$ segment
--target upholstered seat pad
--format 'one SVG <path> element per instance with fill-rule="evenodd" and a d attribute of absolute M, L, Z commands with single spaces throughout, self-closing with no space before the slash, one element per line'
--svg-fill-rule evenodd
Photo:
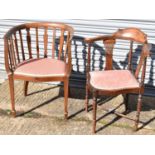
<path fill-rule="evenodd" d="M 97 89 L 102 90 L 112 91 L 128 89 L 137 88 L 139 88 L 139 83 L 136 79 L 132 74 L 130 71 L 126 70 L 110 70 L 106 71 L 96 71 L 90 72 L 90 82 L 91 86 Z"/>
<path fill-rule="evenodd" d="M 32 59 L 24 62 L 20 64 L 17 68 L 14 73 L 16 75 L 23 75 L 33 77 L 48 77 L 65 76 L 67 73 L 67 67 L 66 63 L 60 60 L 58 60 L 50 58 L 43 58 L 41 59 Z"/>

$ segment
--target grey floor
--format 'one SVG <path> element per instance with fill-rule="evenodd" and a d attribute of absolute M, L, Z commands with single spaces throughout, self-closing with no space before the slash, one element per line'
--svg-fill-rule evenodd
<path fill-rule="evenodd" d="M 10 114 L 10 99 L 9 94 L 8 81 L 4 81 L 0 86 L 0 134 L 3 135 L 24 135 L 84 135 L 88 135 L 92 134 L 92 111 L 90 106 L 90 110 L 87 114 L 84 110 L 84 90 L 76 89 L 71 87 L 71 92 L 69 100 L 69 118 L 66 122 L 63 117 L 63 88 L 42 83 L 30 83 L 29 90 L 29 95 L 26 97 L 23 96 L 23 82 L 16 82 L 15 85 L 16 102 L 17 118 L 12 118 Z M 155 134 L 155 98 L 144 97 L 142 110 L 141 115 L 141 122 L 140 127 L 142 128 L 137 132 L 133 131 L 134 122 L 123 118 L 118 117 L 112 114 L 106 116 L 106 112 L 100 109 L 101 107 L 112 108 L 117 107 L 123 100 L 122 94 L 107 102 L 103 103 L 104 99 L 101 99 L 97 118 L 103 117 L 97 124 L 97 134 L 102 135 L 126 135 L 145 134 L 143 135 Z M 135 106 L 136 97 L 131 95 L 130 100 L 131 104 L 130 105 L 131 112 L 127 115 L 134 118 L 136 113 L 135 112 L 136 107 Z M 123 113 L 124 109 L 124 105 L 123 105 L 117 110 Z M 90 105 L 92 101 L 90 99 Z"/>

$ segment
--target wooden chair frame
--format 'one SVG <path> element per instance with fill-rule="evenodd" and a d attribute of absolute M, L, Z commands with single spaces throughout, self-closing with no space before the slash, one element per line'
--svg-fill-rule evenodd
<path fill-rule="evenodd" d="M 4 48 L 5 62 L 5 66 L 8 76 L 10 90 L 11 102 L 11 107 L 12 113 L 14 117 L 16 116 L 14 90 L 14 80 L 24 80 L 24 95 L 26 96 L 27 94 L 29 81 L 34 82 L 44 82 L 59 81 L 64 82 L 64 114 L 66 119 L 68 116 L 68 92 L 69 78 L 72 67 L 71 62 L 71 42 L 74 30 L 73 29 L 73 28 L 65 24 L 61 23 L 44 22 L 40 22 L 38 23 L 28 23 L 16 26 L 11 29 L 5 34 L 4 39 Z M 60 60 L 62 59 L 62 54 L 64 43 L 65 38 L 64 34 L 67 33 L 66 38 L 65 55 L 63 59 L 63 60 L 67 65 L 67 70 L 68 68 L 67 75 L 66 75 L 62 77 L 57 76 L 53 77 L 46 76 L 42 77 L 33 77 L 22 75 L 18 75 L 14 74 L 14 72 L 20 63 L 24 62 L 28 60 L 33 59 L 33 54 L 37 55 L 37 59 L 41 58 L 40 57 L 39 38 L 39 29 L 43 29 L 44 33 L 43 35 L 44 53 L 44 58 L 48 58 L 48 44 L 52 42 L 52 58 L 55 59 L 55 44 L 56 34 L 57 30 L 59 30 L 61 34 L 60 35 L 60 41 L 58 55 L 57 59 Z M 33 53 L 31 37 L 31 29 L 35 29 L 36 47 L 36 51 L 33 51 L 36 53 Z M 23 35 L 22 33 L 23 29 L 26 33 L 26 34 L 25 38 L 27 43 L 28 55 L 29 59 L 26 59 L 25 53 Z M 48 39 L 48 29 L 50 29 L 51 30 L 53 34 L 52 41 Z M 19 50 L 19 45 L 20 43 L 21 50 Z M 19 35 L 17 39 L 17 34 Z"/>
<path fill-rule="evenodd" d="M 147 41 L 147 36 L 140 29 L 134 28 L 127 28 L 125 29 L 120 29 L 115 33 L 110 36 L 100 36 L 92 38 L 86 38 L 85 41 L 88 45 L 87 62 L 87 74 L 86 91 L 85 108 L 88 113 L 88 97 L 90 92 L 92 92 L 93 96 L 93 127 L 92 132 L 95 133 L 96 131 L 96 121 L 97 103 L 96 103 L 98 94 L 99 95 L 107 95 L 109 96 L 122 94 L 126 94 L 126 99 L 125 107 L 126 105 L 126 110 L 128 110 L 128 94 L 130 93 L 139 94 L 138 98 L 136 120 L 127 117 L 126 115 L 116 112 L 114 113 L 118 115 L 135 121 L 135 130 L 139 129 L 138 128 L 139 118 L 141 109 L 142 99 L 142 95 L 144 92 L 144 83 L 146 67 L 146 61 L 148 56 L 150 55 L 149 48 Z M 112 61 L 114 45 L 115 45 L 117 39 L 128 40 L 130 41 L 130 49 L 128 59 L 128 71 L 129 69 L 132 73 L 132 60 L 133 46 L 133 42 L 137 42 L 143 45 L 142 51 L 141 52 L 139 64 L 138 64 L 135 72 L 134 75 L 137 80 L 141 70 L 142 68 L 141 79 L 139 82 L 139 88 L 135 89 L 115 90 L 111 91 L 105 90 L 99 90 L 94 88 L 90 83 L 90 73 L 89 75 L 90 70 L 91 58 L 90 59 L 91 53 L 91 47 L 94 42 L 99 41 L 103 41 L 104 46 L 106 51 L 106 62 L 105 70 L 113 70 L 113 59 Z"/>

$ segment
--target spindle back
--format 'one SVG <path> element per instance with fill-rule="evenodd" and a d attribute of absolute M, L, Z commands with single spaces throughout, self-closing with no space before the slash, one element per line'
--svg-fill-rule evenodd
<path fill-rule="evenodd" d="M 6 71 L 9 72 L 13 72 L 19 64 L 30 59 L 37 59 L 50 57 L 54 59 L 57 59 L 62 60 L 69 64 L 71 67 L 71 41 L 73 33 L 73 28 L 67 25 L 62 23 L 41 22 L 39 23 L 28 23 L 16 26 L 11 29 L 5 34 L 4 39 L 5 61 Z"/>

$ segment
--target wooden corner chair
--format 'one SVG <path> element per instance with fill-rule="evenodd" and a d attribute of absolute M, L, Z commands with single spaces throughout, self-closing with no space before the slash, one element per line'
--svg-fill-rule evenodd
<path fill-rule="evenodd" d="M 85 108 L 88 113 L 88 96 L 90 91 L 93 95 L 93 133 L 97 132 L 96 131 L 96 120 L 97 105 L 96 100 L 97 102 L 97 96 L 102 95 L 106 95 L 110 96 L 122 94 L 126 94 L 125 102 L 126 112 L 128 109 L 128 95 L 129 93 L 133 93 L 138 94 L 137 112 L 135 121 L 135 130 L 139 129 L 138 128 L 139 118 L 141 109 L 142 99 L 142 95 L 144 92 L 144 84 L 146 65 L 146 60 L 150 53 L 149 51 L 149 47 L 147 41 L 147 36 L 140 29 L 134 28 L 128 28 L 124 29 L 120 29 L 115 33 L 110 36 L 101 36 L 93 38 L 86 38 L 84 42 L 88 43 L 87 64 L 87 76 L 86 93 Z M 128 56 L 128 65 L 127 69 L 119 70 L 114 70 L 113 67 L 113 54 L 114 46 L 117 40 L 128 40 L 130 43 L 130 50 Z M 102 41 L 104 45 L 105 49 L 105 53 L 106 61 L 105 70 L 99 71 L 92 71 L 90 70 L 91 66 L 90 67 L 91 61 L 91 45 L 97 41 Z M 140 59 L 136 69 L 134 73 L 132 66 L 133 48 L 133 43 L 135 42 L 142 45 L 142 50 L 140 54 Z M 116 114 L 123 117 L 128 118 L 126 115 L 117 112 Z M 121 56 L 121 51 L 120 54 Z"/>
<path fill-rule="evenodd" d="M 71 64 L 71 41 L 73 33 L 73 28 L 69 26 L 62 23 L 41 22 L 39 23 L 28 23 L 16 26 L 11 29 L 5 34 L 4 39 L 4 45 L 5 65 L 8 76 L 10 90 L 11 102 L 11 108 L 13 116 L 16 116 L 15 104 L 14 89 L 14 80 L 18 79 L 24 81 L 24 95 L 26 96 L 27 94 L 29 81 L 34 82 L 46 82 L 57 81 L 64 82 L 64 114 L 66 119 L 68 115 L 67 103 L 68 101 L 68 92 L 69 78 L 72 67 Z"/>

